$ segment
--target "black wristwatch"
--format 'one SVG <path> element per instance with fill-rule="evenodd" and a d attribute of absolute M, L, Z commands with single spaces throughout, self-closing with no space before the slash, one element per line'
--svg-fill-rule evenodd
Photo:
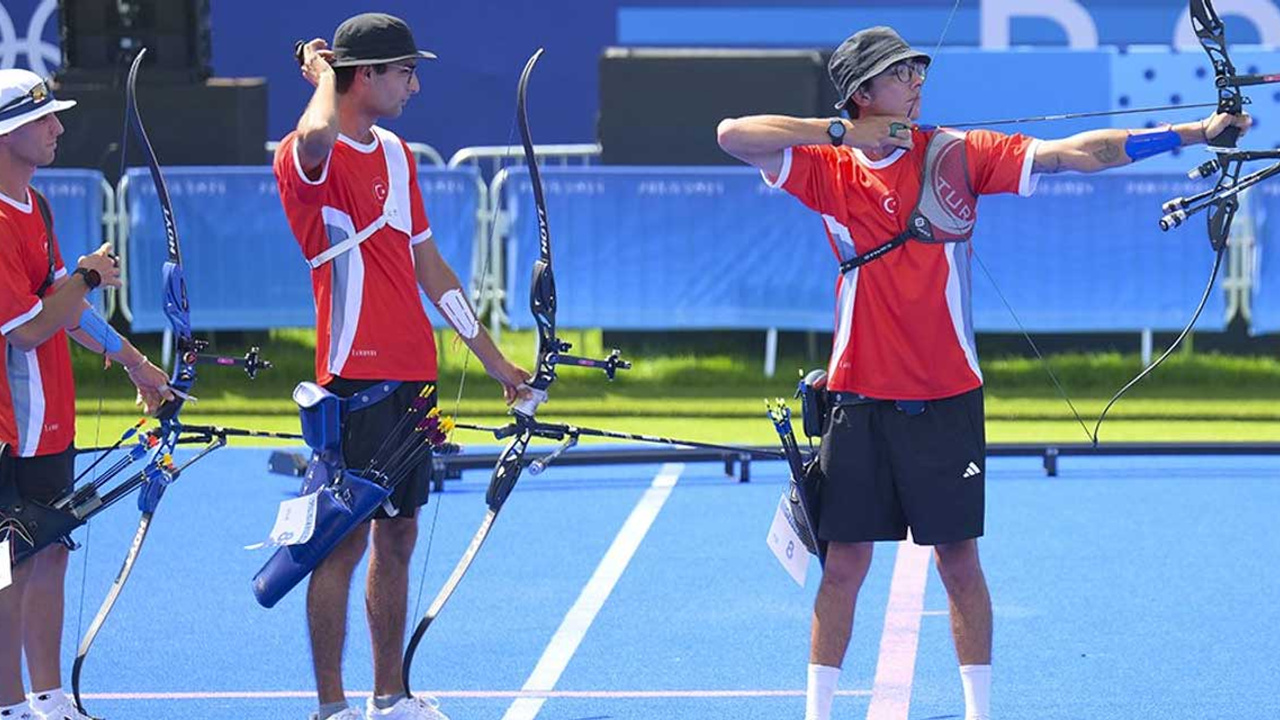
<path fill-rule="evenodd" d="M 836 117 L 828 124 L 827 133 L 830 139 L 832 145 L 838 147 L 843 145 L 847 129 L 842 119 Z"/>
<path fill-rule="evenodd" d="M 81 267 L 77 267 L 72 275 L 80 275 L 84 281 L 89 290 L 95 290 L 101 283 L 101 277 L 98 271 L 89 268 Z"/>

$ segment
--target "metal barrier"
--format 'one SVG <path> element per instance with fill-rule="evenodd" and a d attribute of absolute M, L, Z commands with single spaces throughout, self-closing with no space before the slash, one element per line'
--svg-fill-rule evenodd
<path fill-rule="evenodd" d="M 517 145 L 476 146 L 459 149 L 447 162 L 450 168 L 472 165 L 480 168 L 482 177 L 491 177 L 487 192 L 481 196 L 488 198 L 488 204 L 479 212 L 477 235 L 471 275 L 473 279 L 472 295 L 478 315 L 488 316 L 490 331 L 497 337 L 507 319 L 503 255 L 503 241 L 509 231 L 509 221 L 501 209 L 501 189 L 507 175 L 504 165 L 526 165 L 523 146 Z M 594 165 L 603 151 L 598 143 L 588 144 L 554 144 L 534 146 L 534 153 L 540 164 L 569 165 Z"/>
<path fill-rule="evenodd" d="M 108 287 L 104 293 L 104 317 L 110 319 L 119 305 L 122 309 L 121 296 L 126 290 L 128 281 L 125 244 L 120 239 L 117 230 L 116 215 L 117 209 L 116 196 L 109 182 L 105 178 L 100 181 L 100 186 L 103 209 L 102 224 L 104 241 L 111 244 L 118 256 L 121 264 L 121 286 L 119 290 Z"/>
<path fill-rule="evenodd" d="M 457 151 L 448 161 L 448 167 L 457 167 L 468 164 L 480 167 L 482 173 L 489 177 L 495 176 L 506 164 L 526 164 L 522 145 L 504 145 L 502 146 L 476 146 L 463 148 Z M 602 153 L 602 146 L 596 142 L 589 144 L 562 144 L 534 145 L 534 156 L 543 164 L 572 165 L 570 164 L 594 165 Z"/>

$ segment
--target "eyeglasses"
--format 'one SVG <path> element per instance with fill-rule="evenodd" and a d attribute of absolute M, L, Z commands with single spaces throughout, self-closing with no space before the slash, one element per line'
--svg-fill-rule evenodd
<path fill-rule="evenodd" d="M 12 100 L 0 107 L 0 114 L 28 103 L 37 104 L 44 102 L 51 95 L 45 82 L 39 82 L 23 95 Z"/>
<path fill-rule="evenodd" d="M 917 74 L 922 81 L 926 78 L 927 64 L 920 61 L 905 61 L 894 65 L 888 69 L 898 81 L 904 84 L 909 84 Z"/>

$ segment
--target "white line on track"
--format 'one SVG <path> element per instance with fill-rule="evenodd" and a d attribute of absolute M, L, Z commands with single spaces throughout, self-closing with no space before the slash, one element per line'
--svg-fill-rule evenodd
<path fill-rule="evenodd" d="M 866 716 L 867 720 L 907 720 L 908 716 L 931 549 L 919 546 L 909 537 L 898 544 L 871 700 Z"/>
<path fill-rule="evenodd" d="M 517 690 L 423 691 L 438 698 L 455 699 L 579 698 L 592 699 L 715 699 L 804 697 L 805 690 L 656 690 L 543 691 L 539 692 Z M 83 697 L 87 700 L 132 701 L 226 700 L 268 700 L 315 699 L 315 691 L 309 690 L 292 691 L 227 691 L 86 693 Z M 841 696 L 856 696 L 865 697 L 871 695 L 870 690 L 847 690 L 836 693 Z M 370 696 L 372 691 L 347 691 L 347 697 L 362 698 Z"/>
<path fill-rule="evenodd" d="M 589 580 L 550 641 L 521 690 L 531 693 L 544 693 L 553 690 L 591 625 L 622 575 L 671 493 L 684 468 L 683 464 L 664 464 L 625 522 Z M 531 697 L 519 697 L 509 706 L 502 720 L 532 720 L 536 718 L 547 698 L 540 695 Z"/>

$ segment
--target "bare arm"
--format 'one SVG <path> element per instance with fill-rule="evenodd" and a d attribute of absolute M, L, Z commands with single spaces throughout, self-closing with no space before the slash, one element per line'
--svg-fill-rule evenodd
<path fill-rule="evenodd" d="M 316 88 L 296 127 L 298 158 L 304 172 L 311 174 L 322 166 L 340 135 L 335 75 L 329 62 L 332 52 L 326 49 L 324 39 L 314 39 L 303 47 L 302 75 Z"/>
<path fill-rule="evenodd" d="M 785 149 L 799 145 L 818 145 L 830 143 L 828 128 L 831 118 L 799 118 L 777 115 L 759 115 L 722 120 L 717 129 L 717 137 L 720 147 L 731 155 L 775 178 L 781 171 Z M 841 119 L 846 128 L 845 143 L 864 150 L 886 152 L 898 147 L 911 148 L 910 132 L 900 132 L 900 136 L 889 135 L 891 124 L 899 123 L 910 126 L 910 121 L 905 118 L 878 116 L 853 121 Z"/>
<path fill-rule="evenodd" d="M 482 324 L 475 320 L 475 332 L 469 337 L 463 332 L 464 328 L 455 327 L 459 335 L 484 366 L 488 374 L 503 385 L 505 396 L 510 404 L 519 392 L 519 387 L 531 377 L 529 373 L 509 361 L 498 348 Z M 413 246 L 415 273 L 420 286 L 430 300 L 439 308 L 443 297 L 452 291 L 460 291 L 463 296 L 461 300 L 469 305 L 459 279 L 440 254 L 434 240 L 428 239 Z M 449 318 L 450 314 L 442 310 L 442 314 Z"/>
<path fill-rule="evenodd" d="M 74 326 L 85 304 L 85 300 L 90 290 L 79 276 L 72 277 L 64 276 L 42 300 L 40 312 L 31 319 L 9 332 L 6 336 L 7 343 L 24 352 L 33 350 L 51 338 L 60 330 Z"/>
<path fill-rule="evenodd" d="M 1125 151 L 1126 143 L 1132 135 L 1154 132 L 1163 132 L 1167 130 L 1147 130 L 1103 129 L 1080 133 L 1063 139 L 1044 141 L 1037 146 L 1032 173 L 1044 174 L 1066 172 L 1093 173 L 1130 164 L 1135 161 Z M 1204 143 L 1221 133 L 1229 126 L 1237 126 L 1246 132 L 1252 121 L 1247 114 L 1236 116 L 1216 114 L 1202 121 L 1174 125 L 1169 128 L 1179 136 L 1182 146 Z"/>
<path fill-rule="evenodd" d="M 75 327 L 86 304 L 85 298 L 92 291 L 80 275 L 67 274 L 61 278 L 50 287 L 50 291 L 42 298 L 40 312 L 28 321 L 10 331 L 5 337 L 8 343 L 23 351 L 30 351 L 47 341 L 61 329 Z M 103 243 L 94 253 L 81 257 L 77 266 L 98 271 L 102 287 L 120 287 L 120 272 L 111 253 L 111 245 Z"/>

